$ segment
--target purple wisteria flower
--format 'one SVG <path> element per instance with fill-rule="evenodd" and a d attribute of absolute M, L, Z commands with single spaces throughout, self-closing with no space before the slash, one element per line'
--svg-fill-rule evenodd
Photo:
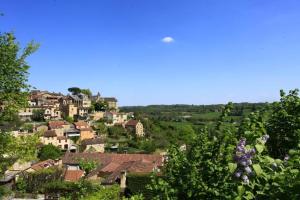
<path fill-rule="evenodd" d="M 245 138 L 241 138 L 236 147 L 236 153 L 235 151 L 234 159 L 237 164 L 237 169 L 234 175 L 237 178 L 241 178 L 244 183 L 247 184 L 249 183 L 249 176 L 253 176 L 254 174 L 254 173 L 251 167 L 252 163 L 252 159 L 256 152 L 255 148 L 248 150 L 245 148 L 246 144 L 246 140 Z"/>
<path fill-rule="evenodd" d="M 242 178 L 242 179 L 245 184 L 249 184 L 250 180 L 249 182 L 249 179 L 247 175 L 243 175 Z"/>
<path fill-rule="evenodd" d="M 238 178 L 240 178 L 243 172 L 241 171 L 236 171 L 235 173 L 235 177 Z"/>
<path fill-rule="evenodd" d="M 286 163 L 288 161 L 290 157 L 288 156 L 290 155 L 285 155 L 284 160 Z"/>
<path fill-rule="evenodd" d="M 263 135 L 262 138 L 261 138 L 263 143 L 266 143 L 269 138 L 269 135 L 265 134 L 267 135 Z"/>

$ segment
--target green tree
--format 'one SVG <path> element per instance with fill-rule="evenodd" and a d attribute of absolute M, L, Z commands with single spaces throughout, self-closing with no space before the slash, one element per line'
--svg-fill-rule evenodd
<path fill-rule="evenodd" d="M 89 172 L 97 168 L 98 164 L 94 161 L 84 160 L 86 159 L 81 159 L 79 162 L 79 164 L 80 168 L 86 172 L 86 174 L 89 174 Z"/>
<path fill-rule="evenodd" d="M 93 104 L 95 111 L 106 111 L 108 108 L 108 103 L 106 102 L 94 102 Z"/>
<path fill-rule="evenodd" d="M 62 154 L 61 150 L 57 147 L 51 144 L 50 144 L 43 146 L 40 151 L 38 155 L 38 158 L 41 160 L 53 159 L 54 160 L 60 158 L 60 157 Z"/>
<path fill-rule="evenodd" d="M 92 93 L 90 89 L 81 89 L 81 93 L 82 93 L 88 96 L 89 97 L 93 96 L 92 95 Z"/>
<path fill-rule="evenodd" d="M 108 133 L 108 129 L 106 125 L 102 122 L 97 122 L 94 126 L 98 135 L 100 135 L 104 134 L 104 135 Z"/>
<path fill-rule="evenodd" d="M 30 87 L 28 83 L 28 70 L 29 66 L 26 62 L 26 58 L 38 48 L 38 45 L 32 42 L 30 43 L 22 50 L 16 39 L 12 33 L 0 33 L 0 124 L 14 123 L 18 110 L 27 106 L 27 100 Z M 0 175 L 15 161 L 19 159 L 25 159 L 34 157 L 36 154 L 36 145 L 32 143 L 37 140 L 28 140 L 28 137 L 20 138 L 16 139 L 9 133 L 6 127 L 1 127 L 0 132 Z M 26 147 L 24 149 L 20 148 L 22 146 Z"/>
<path fill-rule="evenodd" d="M 73 123 L 74 122 L 74 118 L 70 116 L 66 116 L 68 117 L 65 117 L 65 120 L 70 123 Z"/>
<path fill-rule="evenodd" d="M 80 93 L 81 91 L 81 89 L 77 87 L 70 87 L 72 88 L 68 88 L 68 91 L 72 93 L 74 95 L 76 95 Z"/>
<path fill-rule="evenodd" d="M 32 117 L 30 118 L 34 121 L 35 121 L 39 122 L 44 121 L 44 110 L 42 109 L 36 109 L 38 110 L 33 110 Z"/>
<path fill-rule="evenodd" d="M 268 123 L 267 130 L 270 135 L 270 139 L 268 143 L 268 148 L 272 156 L 279 158 L 283 158 L 287 154 L 289 150 L 295 147 L 299 143 L 300 139 L 300 99 L 298 95 L 299 91 L 298 89 L 294 90 L 291 90 L 287 96 L 281 89 L 280 94 L 281 98 L 279 102 L 276 102 L 271 105 L 272 110 L 271 115 L 267 123 Z"/>
<path fill-rule="evenodd" d="M 163 176 L 154 176 L 149 188 L 157 194 L 156 199 L 264 199 L 298 199 L 300 196 L 299 188 L 300 184 L 300 147 L 299 142 L 295 145 L 290 147 L 287 157 L 283 160 L 274 158 L 269 155 L 265 145 L 269 138 L 270 133 L 266 132 L 266 128 L 269 124 L 262 119 L 260 113 L 255 113 L 242 123 L 242 127 L 238 127 L 230 122 L 229 116 L 232 105 L 229 104 L 224 110 L 214 130 L 209 134 L 206 129 L 201 131 L 188 147 L 186 151 L 181 151 L 178 147 L 173 146 L 169 149 L 166 164 L 163 171 Z M 294 104 L 293 109 L 297 108 L 297 104 Z"/>
<path fill-rule="evenodd" d="M 119 138 L 121 136 L 126 136 L 127 134 L 126 128 L 125 130 L 122 126 L 111 126 L 113 127 L 108 127 L 108 132 L 109 136 L 115 138 Z"/>
<path fill-rule="evenodd" d="M 12 33 L 5 33 L 0 35 L 0 102 L 2 110 L 0 114 L 0 121 L 11 121 L 14 114 L 18 112 L 19 109 L 27 106 L 27 99 L 30 86 L 28 83 L 28 71 L 29 67 L 26 62 L 25 59 L 36 50 L 39 46 L 32 42 L 27 45 L 21 52 L 19 44 Z"/>

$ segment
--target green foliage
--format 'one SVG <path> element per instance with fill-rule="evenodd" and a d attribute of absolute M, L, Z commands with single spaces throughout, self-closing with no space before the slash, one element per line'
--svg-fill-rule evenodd
<path fill-rule="evenodd" d="M 38 157 L 41 160 L 53 159 L 54 160 L 60 158 L 61 154 L 62 156 L 62 151 L 57 147 L 51 144 L 49 144 L 44 146 L 43 146 L 39 152 Z"/>
<path fill-rule="evenodd" d="M 23 124 L 21 128 L 21 129 L 29 132 L 33 132 L 33 124 L 29 123 L 25 123 L 27 124 Z"/>
<path fill-rule="evenodd" d="M 151 183 L 151 176 L 147 174 L 132 174 L 132 173 L 127 175 L 127 186 L 128 192 L 132 195 L 137 195 L 142 194 L 142 195 L 145 200 L 149 200 L 153 199 L 154 195 L 152 191 L 146 186 Z"/>
<path fill-rule="evenodd" d="M 27 45 L 21 52 L 19 44 L 12 33 L 5 33 L 0 35 L 0 93 L 0 105 L 3 109 L 0 114 L 0 121 L 13 121 L 13 115 L 18 112 L 19 109 L 27 106 L 27 99 L 28 93 L 30 86 L 27 82 L 28 82 L 28 71 L 29 67 L 26 62 L 25 59 L 36 50 L 37 50 L 38 46 L 32 42 Z"/>
<path fill-rule="evenodd" d="M 120 190 L 120 189 L 118 185 L 112 185 L 114 186 L 102 187 L 96 192 L 90 194 L 81 198 L 83 200 L 115 200 L 119 200 L 120 198 L 120 194 L 119 196 Z"/>
<path fill-rule="evenodd" d="M 106 125 L 102 122 L 96 122 L 94 125 L 95 128 L 98 135 L 103 135 L 101 134 L 106 135 L 108 133 L 108 129 Z"/>
<path fill-rule="evenodd" d="M 26 136 L 18 137 L 16 138 L 9 133 L 0 133 L 0 174 L 1 174 L 8 169 L 7 168 L 17 161 L 18 160 L 22 161 L 26 161 L 35 160 L 37 155 L 37 145 L 39 141 L 39 138 L 37 134 L 30 136 Z"/>
<path fill-rule="evenodd" d="M 154 175 L 151 183 L 148 187 L 156 194 L 156 199 L 298 199 L 300 196 L 299 188 L 300 184 L 300 157 L 299 140 L 295 137 L 298 129 L 295 123 L 297 123 L 298 105 L 295 101 L 297 93 L 290 95 L 289 103 L 285 104 L 286 99 L 282 97 L 280 107 L 275 103 L 271 109 L 272 116 L 266 119 L 264 113 L 257 112 L 251 114 L 243 120 L 240 125 L 231 122 L 231 118 L 232 104 L 228 104 L 224 109 L 214 129 L 210 132 L 206 129 L 202 129 L 200 133 L 189 143 L 187 151 L 180 151 L 177 145 L 169 148 L 168 155 L 168 161 L 165 165 L 163 172 L 163 176 Z M 238 141 L 241 137 L 245 138 L 247 142 L 246 149 L 249 150 L 255 148 L 255 154 L 250 165 L 249 179 L 249 181 L 244 181 L 234 176 L 241 177 L 235 174 L 240 168 L 244 169 L 243 165 L 237 164 L 234 156 L 236 151 Z M 275 138 L 279 139 L 279 149 L 284 149 L 290 158 L 283 160 L 277 159 L 268 154 L 268 150 L 265 145 L 266 134 L 270 134 L 270 141 Z M 285 144 L 283 137 L 277 137 L 277 131 L 282 123 L 279 119 L 282 119 L 284 123 L 283 129 L 290 134 L 287 136 L 296 139 Z M 289 117 L 285 118 L 278 111 L 286 110 L 288 108 L 289 112 Z M 275 119 L 271 119 L 274 115 Z"/>
<path fill-rule="evenodd" d="M 9 196 L 12 192 L 10 189 L 5 186 L 0 186 L 0 199 L 5 198 L 3 197 Z"/>
<path fill-rule="evenodd" d="M 90 89 L 82 89 L 78 87 L 70 87 L 69 89 L 68 87 L 68 91 L 72 93 L 74 95 L 80 94 L 81 93 L 86 95 L 90 97 L 92 96 L 92 91 L 91 93 Z"/>
<path fill-rule="evenodd" d="M 108 103 L 106 102 L 93 102 L 94 110 L 97 111 L 107 111 L 108 109 Z"/>
<path fill-rule="evenodd" d="M 32 117 L 30 118 L 34 121 L 35 121 L 39 122 L 44 121 L 44 110 L 42 109 L 36 109 L 38 110 L 33 110 Z"/>
<path fill-rule="evenodd" d="M 85 160 L 86 159 L 81 159 L 79 162 L 79 164 L 80 168 L 86 172 L 86 174 L 89 174 L 89 172 L 97 168 L 98 165 L 97 162 L 93 161 Z"/>
<path fill-rule="evenodd" d="M 92 196 L 94 193 L 97 198 L 96 193 L 100 193 L 104 192 L 103 197 L 114 197 L 115 193 L 114 194 L 115 190 L 111 191 L 98 184 L 95 184 L 85 180 L 82 180 L 78 182 L 54 181 L 53 181 L 45 185 L 45 192 L 49 194 L 60 194 L 61 197 L 65 199 L 79 200 L 80 199 L 89 199 L 89 198 L 90 194 Z M 93 197 L 90 198 L 91 199 L 93 199 Z"/>
<path fill-rule="evenodd" d="M 12 33 L 5 33 L 0 35 L 0 106 L 1 110 L 0 115 L 0 125 L 2 125 L 0 132 L 0 175 L 15 161 L 21 158 L 25 159 L 34 157 L 36 153 L 36 145 L 33 143 L 37 140 L 28 140 L 28 138 L 21 138 L 15 139 L 9 132 L 3 132 L 8 129 L 17 128 L 10 125 L 19 125 L 14 121 L 18 120 L 17 113 L 20 108 L 24 108 L 27 104 L 28 91 L 30 87 L 28 83 L 28 66 L 25 59 L 39 47 L 31 41 L 21 52 L 20 47 Z M 24 149 L 20 147 L 24 144 Z"/>
<path fill-rule="evenodd" d="M 74 118 L 70 116 L 67 116 L 65 119 L 67 122 L 72 123 L 74 122 Z"/>
<path fill-rule="evenodd" d="M 54 167 L 52 167 L 29 173 L 22 174 L 24 175 L 17 181 L 16 186 L 17 191 L 21 192 L 34 193 L 43 193 L 45 192 L 45 188 L 49 182 L 58 181 L 62 180 L 62 176 L 63 174 L 62 170 Z"/>
<path fill-rule="evenodd" d="M 81 89 L 77 87 L 70 87 L 72 88 L 68 88 L 68 91 L 72 93 L 74 95 L 76 95 L 80 93 L 81 91 Z"/>
<path fill-rule="evenodd" d="M 110 137 L 115 138 L 120 138 L 120 136 L 124 136 L 128 135 L 128 132 L 121 126 L 112 126 L 108 128 L 108 133 Z"/>
<path fill-rule="evenodd" d="M 92 93 L 90 89 L 81 89 L 81 93 L 87 95 L 89 97 L 93 96 L 92 95 Z"/>
<path fill-rule="evenodd" d="M 276 102 L 271 105 L 272 111 L 267 127 L 268 132 L 271 137 L 268 143 L 268 148 L 271 155 L 277 158 L 282 158 L 288 153 L 289 149 L 294 148 L 299 143 L 300 139 L 300 99 L 298 95 L 299 90 L 291 90 L 287 96 L 281 89 L 280 94 L 281 98 L 279 102 Z"/>

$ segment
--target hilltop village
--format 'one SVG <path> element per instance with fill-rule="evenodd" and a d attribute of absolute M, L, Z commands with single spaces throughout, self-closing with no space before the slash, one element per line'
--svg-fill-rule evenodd
<path fill-rule="evenodd" d="M 1 185 L 6 185 L 9 187 L 14 188 L 20 174 L 34 172 L 42 171 L 53 166 L 62 170 L 63 180 L 71 182 L 77 182 L 83 179 L 97 181 L 102 184 L 109 185 L 119 184 L 120 188 L 125 190 L 126 186 L 126 175 L 130 173 L 139 174 L 149 174 L 156 170 L 160 170 L 163 165 L 163 156 L 159 154 L 146 154 L 139 151 L 135 151 L 128 153 L 128 149 L 121 147 L 119 141 L 125 138 L 132 140 L 138 140 L 145 137 L 143 125 L 140 121 L 136 119 L 133 112 L 124 113 L 119 111 L 117 98 L 113 97 L 102 97 L 99 92 L 97 95 L 86 94 L 78 88 L 70 88 L 71 93 L 67 95 L 52 92 L 36 90 L 31 91 L 28 100 L 28 106 L 18 111 L 18 117 L 22 122 L 22 126 L 17 130 L 13 130 L 13 135 L 17 138 L 38 135 L 40 154 L 38 160 L 33 160 L 26 162 L 22 162 L 16 161 L 10 169 L 6 171 L 5 176 L 0 181 Z M 51 151 L 56 151 L 60 151 L 56 157 L 51 155 Z M 93 165 L 88 170 L 83 165 Z"/>

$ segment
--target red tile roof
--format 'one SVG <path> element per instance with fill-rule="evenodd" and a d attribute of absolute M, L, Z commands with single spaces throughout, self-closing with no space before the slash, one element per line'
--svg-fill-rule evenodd
<path fill-rule="evenodd" d="M 78 130 L 83 131 L 92 131 L 94 130 L 90 127 L 86 128 L 81 128 Z"/>
<path fill-rule="evenodd" d="M 66 140 L 68 138 L 65 136 L 57 136 L 57 139 L 60 140 Z"/>
<path fill-rule="evenodd" d="M 39 170 L 53 166 L 54 166 L 55 162 L 54 160 L 50 159 L 36 163 L 31 166 L 31 168 L 37 171 L 38 170 Z"/>
<path fill-rule="evenodd" d="M 84 171 L 80 170 L 67 170 L 65 173 L 64 180 L 67 181 L 75 182 L 80 180 L 80 177 L 81 179 L 84 175 Z"/>
<path fill-rule="evenodd" d="M 50 129 L 62 128 L 64 127 L 62 126 L 67 124 L 63 121 L 51 121 L 47 124 L 49 124 Z"/>
<path fill-rule="evenodd" d="M 57 136 L 55 130 L 48 130 L 44 132 L 44 137 L 56 137 Z"/>
<path fill-rule="evenodd" d="M 137 125 L 139 121 L 137 120 L 129 120 L 126 124 L 125 126 L 136 126 Z"/>
<path fill-rule="evenodd" d="M 87 122 L 83 121 L 77 121 L 79 122 L 75 122 L 74 125 L 77 126 L 83 126 L 88 127 L 89 126 Z"/>
<path fill-rule="evenodd" d="M 79 164 L 79 160 L 85 159 L 89 161 L 95 161 L 100 166 L 90 174 L 96 175 L 99 172 L 112 173 L 116 173 L 125 170 L 129 172 L 142 173 L 151 173 L 154 168 L 163 166 L 163 156 L 159 155 L 149 154 L 126 154 L 104 153 L 90 153 L 84 152 L 86 153 L 66 153 L 62 160 L 63 164 Z"/>

